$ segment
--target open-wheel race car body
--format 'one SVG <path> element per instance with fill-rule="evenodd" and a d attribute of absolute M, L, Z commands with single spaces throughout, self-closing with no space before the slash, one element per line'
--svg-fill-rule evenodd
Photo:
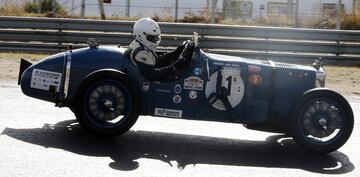
<path fill-rule="evenodd" d="M 136 121 L 139 115 L 148 115 L 160 117 L 239 123 L 243 124 L 250 129 L 273 132 L 280 132 L 288 134 L 303 148 L 312 152 L 321 153 L 326 153 L 334 151 L 342 146 L 350 136 L 353 126 L 353 114 L 349 103 L 339 94 L 333 91 L 322 87 L 325 83 L 325 74 L 320 62 L 312 66 L 304 66 L 292 64 L 274 62 L 270 60 L 257 60 L 207 53 L 203 52 L 199 47 L 195 47 L 190 65 L 170 81 L 161 83 L 148 81 L 130 59 L 126 49 L 117 47 L 91 45 L 90 47 L 67 51 L 46 58 L 35 64 L 22 60 L 20 70 L 19 83 L 24 94 L 39 99 L 55 103 L 59 107 L 69 107 L 75 114 L 77 119 L 82 126 L 94 133 L 108 136 L 121 134 L 129 130 Z"/>

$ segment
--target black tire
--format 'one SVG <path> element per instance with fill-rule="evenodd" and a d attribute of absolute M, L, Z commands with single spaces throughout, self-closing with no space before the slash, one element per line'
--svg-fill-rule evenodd
<path fill-rule="evenodd" d="M 76 108 L 73 108 L 77 119 L 84 128 L 97 135 L 110 137 L 113 136 L 120 135 L 128 131 L 135 123 L 139 115 L 139 102 L 137 96 L 136 88 L 125 79 L 123 78 L 117 78 L 115 79 L 102 79 L 95 81 L 87 86 L 82 94 L 79 94 L 79 97 L 76 101 Z"/>
<path fill-rule="evenodd" d="M 290 131 L 296 143 L 304 149 L 312 153 L 323 154 L 329 153 L 335 151 L 346 143 L 352 132 L 354 122 L 353 113 L 351 107 L 344 97 L 333 91 L 326 89 L 314 89 L 314 90 L 307 92 L 300 100 L 295 107 L 290 122 Z"/>

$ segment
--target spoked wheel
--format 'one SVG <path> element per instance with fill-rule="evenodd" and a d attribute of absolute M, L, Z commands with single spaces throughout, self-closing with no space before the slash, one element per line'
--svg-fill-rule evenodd
<path fill-rule="evenodd" d="M 291 130 L 294 140 L 303 148 L 311 152 L 320 153 L 328 153 L 336 150 L 342 146 L 349 138 L 353 128 L 353 114 L 350 106 L 346 100 L 342 96 L 335 92 L 328 90 L 315 90 L 305 95 L 302 100 L 298 103 L 291 121 Z"/>
<path fill-rule="evenodd" d="M 98 81 L 90 85 L 83 95 L 79 108 L 80 110 L 80 115 L 77 116 L 79 123 L 92 132 L 101 135 L 107 135 L 111 136 L 118 135 L 124 133 L 129 130 L 136 121 L 138 117 L 137 100 L 134 93 L 135 89 L 130 88 L 126 83 L 116 80 L 107 79 Z"/>

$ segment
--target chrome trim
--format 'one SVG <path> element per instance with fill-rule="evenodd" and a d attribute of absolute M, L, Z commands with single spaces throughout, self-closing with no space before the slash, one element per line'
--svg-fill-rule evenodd
<path fill-rule="evenodd" d="M 206 64 L 207 76 L 207 80 L 210 81 L 210 75 L 209 62 L 209 58 L 208 54 L 205 54 Z"/>
<path fill-rule="evenodd" d="M 268 60 L 269 65 L 273 68 L 277 68 L 276 67 L 273 61 L 272 60 Z"/>
<path fill-rule="evenodd" d="M 65 54 L 67 57 L 66 67 L 65 74 L 64 89 L 64 98 L 66 98 L 68 94 L 69 85 L 71 70 L 71 61 L 72 51 L 70 51 Z"/>

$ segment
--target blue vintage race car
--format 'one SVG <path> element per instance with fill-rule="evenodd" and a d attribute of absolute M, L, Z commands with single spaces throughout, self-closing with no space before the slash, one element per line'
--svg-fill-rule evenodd
<path fill-rule="evenodd" d="M 199 46 L 195 47 L 191 63 L 186 69 L 174 76 L 173 81 L 164 83 L 147 81 L 137 68 L 130 60 L 126 49 L 118 47 L 99 46 L 95 43 L 91 43 L 89 47 L 63 52 L 46 58 L 35 64 L 31 64 L 25 60 L 21 60 L 19 83 L 24 94 L 39 99 L 51 102 L 60 107 L 69 107 L 74 113 L 79 123 L 88 130 L 94 133 L 107 136 L 119 135 L 129 130 L 136 121 L 139 115 L 148 115 L 160 117 L 238 123 L 242 123 L 246 128 L 264 131 L 285 133 L 293 137 L 296 142 L 303 148 L 311 152 L 322 153 L 327 153 L 337 150 L 347 141 L 352 131 L 354 122 L 352 109 L 344 97 L 334 91 L 324 88 L 325 80 L 325 74 L 321 62 L 314 63 L 313 67 L 274 62 L 270 60 L 257 60 L 206 53 L 201 50 Z"/>

